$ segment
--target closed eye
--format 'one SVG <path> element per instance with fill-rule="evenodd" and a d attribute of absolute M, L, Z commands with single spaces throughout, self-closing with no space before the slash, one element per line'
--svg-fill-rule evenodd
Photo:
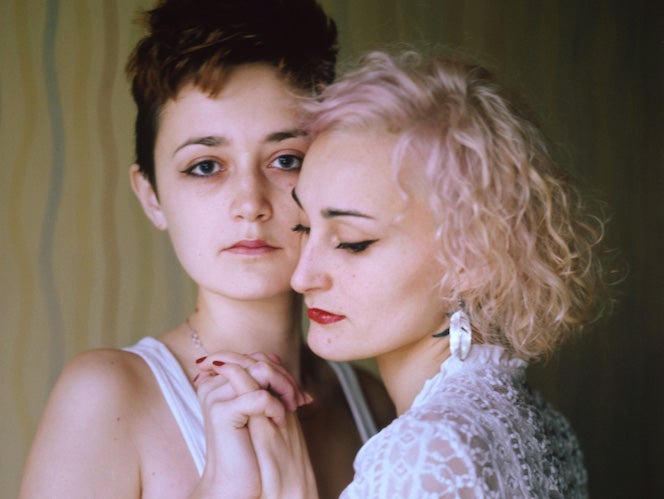
<path fill-rule="evenodd" d="M 301 224 L 296 224 L 291 230 L 294 232 L 298 233 L 309 234 L 310 230 L 310 228 L 305 226 Z"/>
<path fill-rule="evenodd" d="M 350 243 L 352 242 L 342 242 L 337 245 L 337 249 L 347 250 L 353 253 L 360 253 L 364 251 L 370 247 L 374 243 L 378 240 L 365 240 L 367 241 L 356 242 Z"/>

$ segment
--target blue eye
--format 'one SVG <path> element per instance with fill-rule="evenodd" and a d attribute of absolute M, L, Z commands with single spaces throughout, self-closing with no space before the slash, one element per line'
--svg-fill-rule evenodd
<path fill-rule="evenodd" d="M 192 176 L 196 176 L 203 177 L 213 175 L 221 170 L 221 166 L 218 162 L 213 160 L 207 159 L 198 162 L 184 170 L 184 174 L 185 173 Z"/>
<path fill-rule="evenodd" d="M 270 165 L 282 170 L 289 171 L 295 171 L 300 169 L 302 165 L 302 158 L 295 155 L 290 154 L 277 157 Z"/>
<path fill-rule="evenodd" d="M 370 247 L 374 243 L 378 240 L 367 240 L 365 241 L 351 243 L 349 242 L 342 242 L 337 245 L 337 249 L 347 250 L 353 253 L 360 253 L 364 251 Z"/>

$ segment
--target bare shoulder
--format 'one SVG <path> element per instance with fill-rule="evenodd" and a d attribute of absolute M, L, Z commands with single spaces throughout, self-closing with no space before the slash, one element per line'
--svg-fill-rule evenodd
<path fill-rule="evenodd" d="M 25 469 L 21 497 L 122 497 L 138 497 L 140 493 L 140 457 L 135 445 L 136 418 L 140 416 L 141 395 L 148 389 L 145 373 L 149 368 L 138 356 L 121 350 L 94 350 L 78 355 L 68 363 L 54 386 L 41 419 Z"/>
<path fill-rule="evenodd" d="M 73 412 L 90 417 L 108 418 L 113 412 L 119 417 L 124 413 L 131 412 L 140 401 L 144 391 L 149 389 L 145 381 L 150 380 L 149 368 L 145 362 L 134 354 L 122 350 L 112 349 L 101 349 L 88 351 L 78 355 L 66 365 L 53 390 L 47 408 L 54 404 L 60 407 L 60 411 Z"/>
<path fill-rule="evenodd" d="M 65 366 L 60 379 L 66 378 L 69 375 L 78 373 L 82 371 L 91 374 L 114 378 L 118 376 L 123 377 L 143 364 L 138 356 L 127 351 L 119 349 L 112 349 L 99 349 L 91 350 L 81 353 L 76 356 Z"/>
<path fill-rule="evenodd" d="M 362 367 L 353 365 L 364 394 L 378 428 L 381 429 L 393 421 L 396 417 L 396 411 L 394 406 L 384 385 L 377 375 Z"/>
<path fill-rule="evenodd" d="M 82 353 L 73 358 L 65 367 L 55 387 L 61 384 L 67 385 L 72 384 L 84 389 L 88 384 L 98 388 L 102 385 L 113 393 L 115 389 L 119 389 L 118 395 L 127 397 L 128 393 L 124 389 L 127 385 L 132 386 L 143 377 L 145 373 L 149 371 L 149 367 L 140 357 L 127 351 L 116 349 L 98 349 Z"/>

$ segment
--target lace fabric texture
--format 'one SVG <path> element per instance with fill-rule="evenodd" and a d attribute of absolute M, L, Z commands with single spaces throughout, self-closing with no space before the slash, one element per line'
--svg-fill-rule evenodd
<path fill-rule="evenodd" d="M 344 499 L 408 498 L 587 498 L 586 483 L 587 479 L 580 447 L 566 419 L 527 386 L 525 375 L 526 363 L 497 346 L 474 345 L 468 358 L 462 362 L 452 356 L 441 365 L 441 371 L 427 382 L 410 409 L 366 443 L 355 458 L 355 478 L 340 496 Z"/>

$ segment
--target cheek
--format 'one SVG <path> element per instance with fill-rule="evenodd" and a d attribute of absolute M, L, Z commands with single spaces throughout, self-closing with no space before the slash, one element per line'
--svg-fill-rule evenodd
<path fill-rule="evenodd" d="M 299 173 L 291 172 L 290 173 L 274 171 L 270 171 L 265 175 L 272 188 L 275 197 L 281 197 L 293 204 L 295 204 L 291 196 L 291 192 L 297 185 L 299 177 Z"/>
<path fill-rule="evenodd" d="M 169 228 L 169 234 L 173 248 L 180 262 L 188 271 L 203 261 L 204 250 L 210 246 L 204 242 L 204 230 L 198 227 L 194 224 L 181 224 L 177 226 Z"/>
<path fill-rule="evenodd" d="M 173 245 L 178 253 L 186 249 L 189 251 L 196 248 L 201 249 L 212 233 L 214 220 L 212 212 L 201 212 L 190 200 L 179 203 L 174 203 L 166 204 L 164 208 L 164 214 L 168 223 L 168 232 Z"/>
<path fill-rule="evenodd" d="M 439 297 L 438 285 L 441 275 L 435 260 L 427 254 L 423 254 L 413 262 L 404 261 L 402 265 L 394 269 L 394 273 L 385 279 L 383 287 L 389 291 L 389 302 L 393 308 L 401 307 L 414 309 L 416 315 L 436 313 L 434 312 L 442 307 L 442 301 Z"/>
<path fill-rule="evenodd" d="M 370 322 L 383 318 L 393 309 L 395 300 L 394 295 L 391 291 L 391 279 L 385 279 L 385 272 L 376 273 L 376 271 L 369 272 L 345 268 L 344 264 L 340 264 L 336 271 L 337 275 L 346 275 L 343 281 L 344 295 L 342 299 L 346 302 L 346 306 L 350 305 L 358 313 Z"/>
<path fill-rule="evenodd" d="M 294 182 L 291 188 L 279 190 L 274 194 L 272 204 L 278 212 L 290 218 L 297 219 L 300 217 L 299 208 L 292 197 L 292 191 L 295 186 Z"/>

